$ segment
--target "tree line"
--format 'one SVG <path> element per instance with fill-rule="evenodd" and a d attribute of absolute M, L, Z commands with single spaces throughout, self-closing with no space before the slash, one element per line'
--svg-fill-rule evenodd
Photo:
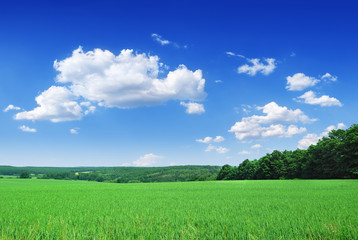
<path fill-rule="evenodd" d="M 22 167 L 0 166 L 0 175 L 21 176 L 28 176 L 23 178 L 34 177 L 40 179 L 51 179 L 74 180 L 81 180 L 103 182 L 128 183 L 143 182 L 154 182 L 201 181 L 216 180 L 217 174 L 221 167 L 219 166 L 196 166 L 192 165 L 190 166 L 151 167 L 83 167 L 71 168 L 59 167 L 61 168 L 53 167 Z"/>
<path fill-rule="evenodd" d="M 358 125 L 354 124 L 349 128 L 345 130 L 340 129 L 331 131 L 327 137 L 323 137 L 316 145 L 311 145 L 307 150 L 281 151 L 276 150 L 271 153 L 264 156 L 257 160 L 256 159 L 251 161 L 247 159 L 236 167 L 225 165 L 221 168 L 217 176 L 217 180 L 233 180 L 256 179 L 292 179 L 296 178 L 309 179 L 358 179 Z"/>

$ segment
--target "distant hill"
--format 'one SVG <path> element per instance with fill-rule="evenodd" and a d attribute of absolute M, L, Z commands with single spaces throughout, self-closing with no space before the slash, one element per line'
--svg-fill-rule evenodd
<path fill-rule="evenodd" d="M 88 180 L 90 181 L 127 183 L 134 182 L 164 182 L 187 181 L 196 181 L 215 180 L 221 167 L 219 166 L 208 166 L 189 165 L 185 166 L 155 167 L 24 167 L 0 166 L 0 175 L 14 175 L 19 176 L 21 173 L 26 172 L 30 173 L 33 177 L 42 178 L 78 180 Z"/>

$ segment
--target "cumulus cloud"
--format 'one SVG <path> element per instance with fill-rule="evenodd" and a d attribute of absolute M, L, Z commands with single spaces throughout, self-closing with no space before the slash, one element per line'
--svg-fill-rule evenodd
<path fill-rule="evenodd" d="M 19 127 L 20 130 L 26 132 L 33 132 L 31 133 L 37 132 L 37 130 L 33 128 L 28 127 L 28 126 L 23 125 Z"/>
<path fill-rule="evenodd" d="M 291 137 L 294 135 L 302 133 L 306 131 L 306 128 L 302 127 L 298 127 L 294 125 L 285 126 L 277 123 L 309 123 L 317 120 L 315 119 L 311 119 L 306 115 L 299 109 L 293 110 L 279 106 L 276 102 L 272 102 L 267 104 L 263 107 L 257 107 L 257 109 L 262 111 L 265 115 L 255 115 L 248 117 L 243 118 L 239 121 L 234 124 L 229 131 L 235 133 L 237 139 L 242 140 L 246 138 L 263 138 L 276 136 L 279 137 Z"/>
<path fill-rule="evenodd" d="M 329 73 L 324 74 L 321 78 L 323 80 L 333 81 L 333 82 L 337 80 L 339 78 L 337 76 L 333 76 Z"/>
<path fill-rule="evenodd" d="M 140 157 L 138 160 L 134 161 L 133 162 L 134 165 L 140 167 L 152 166 L 157 163 L 157 160 L 163 158 L 163 156 L 156 155 L 152 153 L 148 153 L 150 154 L 145 154 L 145 155 Z"/>
<path fill-rule="evenodd" d="M 76 120 L 80 119 L 85 115 L 94 112 L 96 107 L 91 104 L 97 104 L 104 107 L 114 107 L 123 109 L 162 104 L 170 100 L 193 101 L 200 101 L 204 99 L 206 95 L 204 90 L 205 84 L 205 80 L 202 76 L 201 70 L 189 71 L 185 65 L 181 65 L 176 69 L 170 72 L 163 78 L 159 78 L 159 74 L 162 64 L 157 56 L 148 56 L 145 54 L 134 53 L 133 50 L 122 50 L 118 56 L 107 50 L 96 49 L 92 51 L 84 52 L 80 46 L 78 49 L 74 50 L 71 56 L 63 60 L 54 62 L 54 68 L 59 72 L 55 80 L 61 84 L 65 84 L 68 86 L 53 86 L 39 95 L 36 100 L 39 106 L 31 111 L 25 111 L 17 114 L 15 119 L 44 120 L 50 120 L 54 122 Z M 200 111 L 197 107 L 196 111 Z"/>
<path fill-rule="evenodd" d="M 317 78 L 307 76 L 303 73 L 297 73 L 292 76 L 289 76 L 285 79 L 287 79 L 287 84 L 286 89 L 288 89 L 290 91 L 299 91 L 304 89 L 308 87 L 311 87 L 317 84 L 320 80 L 316 79 Z"/>
<path fill-rule="evenodd" d="M 252 64 L 250 65 L 246 64 L 239 67 L 238 68 L 238 73 L 247 73 L 248 75 L 253 76 L 257 74 L 258 72 L 263 74 L 266 75 L 267 75 L 273 72 L 276 67 L 276 63 L 274 58 L 266 58 L 263 60 L 267 63 L 265 64 L 261 62 L 260 63 L 260 59 L 255 58 L 253 59 L 247 59 L 248 62 Z"/>
<path fill-rule="evenodd" d="M 204 139 L 198 139 L 195 141 L 202 143 L 210 143 L 217 142 L 215 143 L 221 142 L 225 140 L 225 138 L 221 136 L 217 136 L 214 138 L 207 136 L 209 137 L 205 137 Z"/>
<path fill-rule="evenodd" d="M 195 141 L 202 143 L 211 143 L 212 141 L 212 137 L 206 137 L 203 139 L 198 139 Z"/>
<path fill-rule="evenodd" d="M 77 101 L 78 97 L 77 97 L 68 89 L 66 87 L 52 86 L 47 90 L 41 93 L 35 100 L 39 106 L 34 109 L 30 111 L 26 111 L 20 112 L 15 115 L 15 119 L 19 120 L 23 119 L 30 120 L 49 120 L 53 122 L 69 121 L 74 120 L 78 120 L 82 118 L 86 114 L 83 109 Z"/>
<path fill-rule="evenodd" d="M 73 134 L 77 135 L 78 133 L 79 135 L 79 131 L 78 130 L 80 129 L 76 128 L 72 128 L 74 129 L 70 129 L 70 133 Z"/>
<path fill-rule="evenodd" d="M 191 114 L 201 114 L 205 112 L 205 108 L 204 108 L 203 104 L 196 103 L 194 102 L 190 102 L 186 103 L 184 102 L 180 102 L 180 104 L 185 107 L 186 107 L 186 113 Z"/>
<path fill-rule="evenodd" d="M 331 125 L 326 128 L 325 131 L 324 130 L 321 134 L 321 136 L 328 136 L 329 132 L 333 130 L 341 129 L 345 129 L 346 127 L 344 123 L 338 123 L 337 126 Z"/>
<path fill-rule="evenodd" d="M 262 148 L 262 145 L 260 144 L 256 144 L 252 146 L 251 145 L 251 149 L 257 149 Z"/>
<path fill-rule="evenodd" d="M 106 50 L 97 49 L 84 53 L 81 47 L 73 52 L 72 56 L 59 62 L 55 61 L 54 68 L 61 73 L 57 76 L 57 81 L 61 83 L 68 83 L 72 84 L 70 87 L 74 94 L 98 103 L 103 106 L 110 107 L 127 108 L 160 104 L 172 99 L 194 101 L 203 99 L 206 95 L 204 91 L 205 79 L 203 79 L 201 70 L 197 70 L 193 72 L 187 69 L 185 65 L 180 65 L 176 70 L 170 71 L 164 79 L 159 79 L 158 76 L 160 64 L 158 56 L 148 56 L 145 54 L 136 54 L 131 50 L 124 50 L 117 56 Z"/>
<path fill-rule="evenodd" d="M 224 154 L 228 152 L 230 150 L 224 147 L 219 146 L 215 146 L 211 144 L 206 148 L 205 152 L 207 152 L 216 151 L 217 153 Z"/>
<path fill-rule="evenodd" d="M 215 142 L 221 142 L 225 140 L 225 138 L 221 136 L 216 136 L 214 140 L 212 141 Z"/>
<path fill-rule="evenodd" d="M 313 105 L 319 105 L 323 107 L 335 106 L 339 106 L 341 107 L 343 106 L 341 102 L 337 99 L 333 97 L 329 97 L 328 95 L 323 95 L 320 97 L 316 97 L 315 93 L 313 91 L 309 91 L 300 96 L 295 100 L 301 101 L 298 99 L 302 99 L 304 103 L 310 104 Z"/>
<path fill-rule="evenodd" d="M 301 149 L 305 149 L 309 147 L 311 145 L 313 145 L 317 143 L 322 137 L 323 136 L 319 136 L 316 134 L 308 134 L 304 136 L 298 143 L 298 148 Z"/>
<path fill-rule="evenodd" d="M 326 128 L 320 135 L 310 133 L 304 136 L 298 143 L 298 148 L 301 149 L 305 149 L 309 147 L 310 145 L 314 145 L 323 137 L 328 136 L 329 132 L 333 130 L 342 129 L 346 128 L 346 126 L 342 123 L 338 123 L 337 126 L 331 125 Z"/>
<path fill-rule="evenodd" d="M 10 105 L 7 106 L 3 111 L 3 112 L 7 112 L 11 110 L 21 110 L 21 108 L 10 104 Z"/>

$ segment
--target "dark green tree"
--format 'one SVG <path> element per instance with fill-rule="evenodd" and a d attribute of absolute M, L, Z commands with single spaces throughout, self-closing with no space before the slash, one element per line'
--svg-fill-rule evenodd
<path fill-rule="evenodd" d="M 23 172 L 20 174 L 20 178 L 25 179 L 31 178 L 29 173 L 27 172 Z"/>
<path fill-rule="evenodd" d="M 217 180 L 232 180 L 236 179 L 236 168 L 231 166 L 227 164 L 222 167 L 217 176 Z"/>

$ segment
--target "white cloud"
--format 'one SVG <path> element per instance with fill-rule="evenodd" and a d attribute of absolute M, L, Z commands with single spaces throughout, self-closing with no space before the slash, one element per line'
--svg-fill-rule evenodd
<path fill-rule="evenodd" d="M 28 127 L 28 126 L 23 125 L 19 127 L 19 129 L 25 132 L 37 132 L 37 130 L 33 128 Z"/>
<path fill-rule="evenodd" d="M 291 110 L 284 106 L 282 107 L 278 105 L 278 104 L 274 102 L 271 102 L 262 107 L 257 107 L 258 110 L 263 110 L 261 111 L 267 115 L 261 116 L 254 115 L 250 117 L 249 118 L 249 119 L 259 123 L 264 123 L 287 122 L 299 122 L 308 123 L 316 120 L 312 119 L 311 119 L 300 110 L 301 109 Z"/>
<path fill-rule="evenodd" d="M 256 144 L 252 146 L 251 145 L 251 149 L 257 149 L 262 148 L 262 145 L 260 144 Z"/>
<path fill-rule="evenodd" d="M 341 107 L 343 106 L 341 102 L 337 99 L 333 97 L 329 97 L 328 95 L 323 95 L 320 97 L 318 99 L 313 91 L 309 91 L 298 97 L 298 99 L 303 99 L 305 103 L 313 105 L 319 105 L 323 107 L 335 106 L 339 106 Z"/>
<path fill-rule="evenodd" d="M 252 111 L 253 107 L 249 105 L 243 104 L 241 105 L 242 109 L 242 112 L 246 114 L 248 114 Z"/>
<path fill-rule="evenodd" d="M 78 130 L 80 129 L 77 128 L 73 128 L 75 129 L 70 129 L 70 133 L 73 134 L 77 135 L 78 134 L 79 134 Z"/>
<path fill-rule="evenodd" d="M 238 54 L 232 53 L 234 52 L 227 51 L 226 54 L 230 56 L 234 56 L 243 58 L 247 58 L 245 56 Z"/>
<path fill-rule="evenodd" d="M 298 143 L 298 148 L 301 149 L 305 149 L 309 147 L 311 145 L 313 145 L 317 143 L 322 137 L 317 135 L 318 134 L 308 134 L 304 136 Z"/>
<path fill-rule="evenodd" d="M 226 54 L 232 56 L 236 56 L 236 54 L 232 52 L 228 51 L 227 50 Z"/>
<path fill-rule="evenodd" d="M 296 55 L 296 53 L 295 52 L 291 52 L 290 57 L 295 57 Z"/>
<path fill-rule="evenodd" d="M 346 128 L 345 124 L 341 123 L 338 123 L 337 126 L 331 125 L 326 128 L 324 132 L 321 133 L 321 136 L 328 136 L 329 132 L 333 130 L 341 129 L 345 129 Z"/>
<path fill-rule="evenodd" d="M 243 155 L 247 155 L 252 154 L 248 151 L 244 150 L 239 152 L 238 153 L 238 154 Z"/>
<path fill-rule="evenodd" d="M 220 146 L 216 148 L 216 152 L 221 153 L 219 154 L 224 154 L 228 152 L 230 150 L 224 147 L 222 147 Z"/>
<path fill-rule="evenodd" d="M 212 141 L 215 142 L 221 142 L 225 140 L 225 138 L 221 136 L 216 136 L 214 140 Z"/>
<path fill-rule="evenodd" d="M 329 73 L 324 74 L 321 78 L 323 80 L 335 81 L 339 78 L 337 76 L 333 76 Z"/>
<path fill-rule="evenodd" d="M 314 145 L 323 137 L 328 136 L 328 133 L 333 130 L 342 129 L 346 128 L 346 126 L 342 123 L 338 123 L 337 126 L 331 125 L 324 130 L 320 135 L 314 134 L 311 133 L 304 136 L 298 143 L 298 148 L 301 149 L 305 149 L 309 147 L 310 145 Z"/>
<path fill-rule="evenodd" d="M 3 112 L 7 112 L 11 110 L 21 110 L 21 108 L 10 104 L 10 105 L 7 106 L 3 111 Z"/>
<path fill-rule="evenodd" d="M 163 46 L 165 45 L 169 45 L 169 44 L 177 48 L 180 48 L 181 46 L 180 45 L 175 42 L 164 39 L 163 38 L 161 35 L 155 33 L 154 32 L 151 36 L 153 40 L 157 42 Z M 189 48 L 188 47 L 187 45 L 183 45 L 182 47 L 185 49 Z"/>
<path fill-rule="evenodd" d="M 86 114 L 76 100 L 79 98 L 72 94 L 70 90 L 65 87 L 52 86 L 47 90 L 41 93 L 40 95 L 36 97 L 36 101 L 39 106 L 34 109 L 30 111 L 26 111 L 20 112 L 15 115 L 15 119 L 19 120 L 23 119 L 30 120 L 49 120 L 53 122 L 69 121 L 74 120 L 78 120 L 82 118 Z"/>
<path fill-rule="evenodd" d="M 107 50 L 96 49 L 93 51 L 84 52 L 81 47 L 73 51 L 72 56 L 60 61 L 54 61 L 54 67 L 59 73 L 56 78 L 57 83 L 68 84 L 68 86 L 53 86 L 39 95 L 36 100 L 40 106 L 31 111 L 25 111 L 17 114 L 15 119 L 44 120 L 50 120 L 54 122 L 75 120 L 79 120 L 85 115 L 95 111 L 95 106 L 90 104 L 96 103 L 100 106 L 107 107 L 114 107 L 123 109 L 144 106 L 158 105 L 170 100 L 177 100 L 200 101 L 204 99 L 206 95 L 204 90 L 205 84 L 205 79 L 203 79 L 201 70 L 191 71 L 187 69 L 185 65 L 180 65 L 177 69 L 168 73 L 166 77 L 162 78 L 158 77 L 162 64 L 157 56 L 148 56 L 144 54 L 133 53 L 133 50 L 123 50 L 117 56 Z M 191 112 L 197 113 L 204 107 L 197 109 Z M 80 105 L 77 101 L 81 101 Z M 193 104 L 197 107 L 201 106 Z"/>
<path fill-rule="evenodd" d="M 60 72 L 57 77 L 57 81 L 61 83 L 71 83 L 70 87 L 74 94 L 82 97 L 90 101 L 98 102 L 101 106 L 123 108 L 129 108 L 141 106 L 148 106 L 160 104 L 172 99 L 181 100 L 200 101 L 207 95 L 204 91 L 205 83 L 205 79 L 203 79 L 201 70 L 197 70 L 193 72 L 187 69 L 185 65 L 181 65 L 175 70 L 169 72 L 165 78 L 159 80 L 158 76 L 160 65 L 158 56 L 149 56 L 142 54 L 133 53 L 133 50 L 124 50 L 117 56 L 106 50 L 97 49 L 84 53 L 81 47 L 73 52 L 71 57 L 61 61 L 55 61 L 54 66 L 56 70 Z"/>
<path fill-rule="evenodd" d="M 220 80 L 215 80 L 215 83 L 222 83 L 224 81 Z"/>
<path fill-rule="evenodd" d="M 224 154 L 228 152 L 230 150 L 224 147 L 219 146 L 215 146 L 211 144 L 206 148 L 205 152 L 207 152 L 216 151 L 217 153 Z"/>
<path fill-rule="evenodd" d="M 320 80 L 317 79 L 313 77 L 306 76 L 305 74 L 301 73 L 297 73 L 292 76 L 289 76 L 285 79 L 287 79 L 287 84 L 286 89 L 290 90 L 291 91 L 299 91 L 312 86 L 316 85 Z"/>
<path fill-rule="evenodd" d="M 154 33 L 151 35 L 153 39 L 154 40 L 161 44 L 162 45 L 167 45 L 171 43 L 170 41 L 163 39 L 161 35 Z"/>
<path fill-rule="evenodd" d="M 190 102 L 186 103 L 184 102 L 180 102 L 180 104 L 185 107 L 186 107 L 186 113 L 191 114 L 201 114 L 205 112 L 205 108 L 204 108 L 203 104 L 196 103 L 194 102 Z"/>
<path fill-rule="evenodd" d="M 257 74 L 259 72 L 265 75 L 267 75 L 273 72 L 276 67 L 275 59 L 273 58 L 265 58 L 264 61 L 268 64 L 264 65 L 266 64 L 260 62 L 260 59 L 254 58 L 256 59 L 246 59 L 253 65 L 249 66 L 248 64 L 243 65 L 238 68 L 238 73 L 246 73 L 251 76 L 253 76 Z"/>
<path fill-rule="evenodd" d="M 203 138 L 205 139 L 198 139 L 195 141 L 202 143 L 208 143 L 217 142 L 221 142 L 225 140 L 225 138 L 221 136 L 217 136 L 214 138 L 208 136 L 208 137 Z"/>
<path fill-rule="evenodd" d="M 299 134 L 306 131 L 306 128 L 301 127 L 299 128 L 294 125 L 285 126 L 281 124 L 274 124 L 277 123 L 296 123 L 300 122 L 305 123 L 309 123 L 317 120 L 315 119 L 311 119 L 306 115 L 299 109 L 293 110 L 277 105 L 274 101 L 262 107 L 257 107 L 258 110 L 262 110 L 266 115 L 261 116 L 255 115 L 248 117 L 243 118 L 239 121 L 234 124 L 229 131 L 235 133 L 237 139 L 242 140 L 246 138 L 262 138 L 275 136 L 280 137 L 291 137 L 296 134 Z M 262 126 L 266 124 L 271 124 L 268 126 Z"/>
<path fill-rule="evenodd" d="M 212 137 L 206 137 L 203 139 L 198 139 L 195 141 L 202 143 L 211 143 L 212 141 Z"/>
<path fill-rule="evenodd" d="M 156 155 L 152 153 L 148 153 L 150 154 L 146 154 L 138 159 L 139 160 L 133 161 L 133 163 L 136 167 L 137 166 L 141 167 L 152 166 L 157 163 L 157 160 L 163 158 L 163 156 Z"/>
<path fill-rule="evenodd" d="M 266 137 L 272 137 L 274 136 L 288 138 L 292 137 L 293 135 L 300 134 L 306 131 L 306 128 L 302 127 L 298 128 L 298 127 L 294 125 L 290 125 L 287 127 L 280 124 L 275 124 L 277 125 L 271 125 L 268 127 L 262 127 L 260 128 L 261 132 L 261 136 L 265 138 Z"/>

